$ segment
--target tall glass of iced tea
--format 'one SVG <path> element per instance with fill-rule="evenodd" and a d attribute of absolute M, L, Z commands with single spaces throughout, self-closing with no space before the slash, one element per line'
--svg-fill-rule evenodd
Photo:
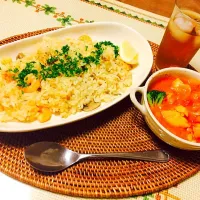
<path fill-rule="evenodd" d="M 187 66 L 200 47 L 200 0 L 176 0 L 174 9 L 167 27 L 161 43 L 157 54 L 156 61 L 156 65 L 157 69 L 159 69 L 176 66 L 183 67 L 187 67 Z"/>

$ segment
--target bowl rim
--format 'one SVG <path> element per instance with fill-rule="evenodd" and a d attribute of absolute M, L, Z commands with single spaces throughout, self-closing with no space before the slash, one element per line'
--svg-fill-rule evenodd
<path fill-rule="evenodd" d="M 144 89 L 144 103 L 147 110 L 153 120 L 159 127 L 161 129 L 166 133 L 175 139 L 181 142 L 192 146 L 199 147 L 200 147 L 200 143 L 199 143 L 188 141 L 177 136 L 163 126 L 156 118 L 152 112 L 149 106 L 147 99 L 147 90 L 150 83 L 153 79 L 162 75 L 166 73 L 166 74 L 170 73 L 169 74 L 176 71 L 177 73 L 180 72 L 186 72 L 192 76 L 199 76 L 199 80 L 200 78 L 200 73 L 196 71 L 190 69 L 177 67 L 172 67 L 168 68 L 162 69 L 154 73 L 150 76 L 145 84 Z"/>

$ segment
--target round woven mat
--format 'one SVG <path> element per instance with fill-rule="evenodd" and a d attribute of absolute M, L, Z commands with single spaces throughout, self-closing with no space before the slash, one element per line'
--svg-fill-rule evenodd
<path fill-rule="evenodd" d="M 92 197 L 105 197 L 109 198 L 128 197 L 136 195 L 141 195 L 158 191 L 171 187 L 181 182 L 199 171 L 200 167 L 200 156 L 199 152 L 191 152 L 175 149 L 161 142 L 150 130 L 147 126 L 141 114 L 133 105 L 128 97 L 116 105 L 92 117 L 67 125 L 35 132 L 10 134 L 12 133 L 0 133 L 0 171 L 20 181 L 31 185 L 37 187 L 54 192 L 73 196 Z M 171 156 L 170 161 L 166 163 L 160 163 L 139 161 L 111 159 L 109 160 L 92 160 L 79 163 L 59 173 L 42 173 L 31 168 L 24 158 L 24 149 L 26 146 L 39 141 L 55 141 L 75 151 L 82 153 L 128 152 L 158 149 L 165 149 Z M 56 28 L 47 29 L 11 37 L 0 42 L 1 45 L 30 36 L 39 34 L 56 29 Z M 159 45 L 150 42 L 154 55 L 156 54 Z M 155 71 L 153 65 L 152 71 Z"/>

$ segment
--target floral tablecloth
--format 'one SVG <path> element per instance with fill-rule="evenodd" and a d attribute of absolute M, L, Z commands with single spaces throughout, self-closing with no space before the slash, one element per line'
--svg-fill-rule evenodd
<path fill-rule="evenodd" d="M 59 1 L 51 0 L 0 0 L 0 25 L 1 29 L 0 34 L 0 40 L 10 36 L 46 28 L 62 26 L 69 26 L 80 23 L 91 23 L 95 21 L 113 21 L 122 23 L 132 27 L 142 34 L 143 34 L 146 39 L 159 44 L 163 35 L 168 19 L 164 17 L 127 5 L 114 0 L 57 0 Z M 19 182 L 1 173 L 0 174 L 0 199 L 13 200 L 13 199 L 28 200 L 74 200 L 78 200 L 83 198 L 71 197 L 57 194 L 42 190 Z M 197 174 L 176 186 L 158 193 L 143 196 L 133 197 L 130 199 L 145 200 L 200 200 L 200 173 Z M 191 65 L 195 67 L 200 72 L 200 52 L 198 52 L 191 62 Z"/>

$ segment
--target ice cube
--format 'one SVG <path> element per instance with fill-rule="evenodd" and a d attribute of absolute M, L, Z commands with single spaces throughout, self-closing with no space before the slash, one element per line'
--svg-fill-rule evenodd
<path fill-rule="evenodd" d="M 200 24 L 197 24 L 195 28 L 195 32 L 196 34 L 195 38 L 194 45 L 196 48 L 200 48 Z"/>
<path fill-rule="evenodd" d="M 181 13 L 177 13 L 174 18 L 182 18 L 183 16 L 183 14 Z"/>
<path fill-rule="evenodd" d="M 194 27 L 193 23 L 188 19 L 187 19 L 183 17 L 178 17 L 174 19 L 174 22 L 178 28 L 179 28 L 186 33 L 191 33 L 193 31 Z"/>
<path fill-rule="evenodd" d="M 190 34 L 184 32 L 178 28 L 175 24 L 173 20 L 170 20 L 169 25 L 169 29 L 172 36 L 173 38 L 182 43 L 186 42 L 190 39 L 191 35 L 188 35 Z"/>
<path fill-rule="evenodd" d="M 194 46 L 194 47 L 198 49 L 199 47 L 200 49 L 200 34 L 196 36 L 195 35 Z M 199 32 L 198 31 L 198 33 L 199 33 Z"/>
<path fill-rule="evenodd" d="M 200 36 L 200 25 L 197 25 L 195 28 L 196 35 L 199 36 Z"/>

